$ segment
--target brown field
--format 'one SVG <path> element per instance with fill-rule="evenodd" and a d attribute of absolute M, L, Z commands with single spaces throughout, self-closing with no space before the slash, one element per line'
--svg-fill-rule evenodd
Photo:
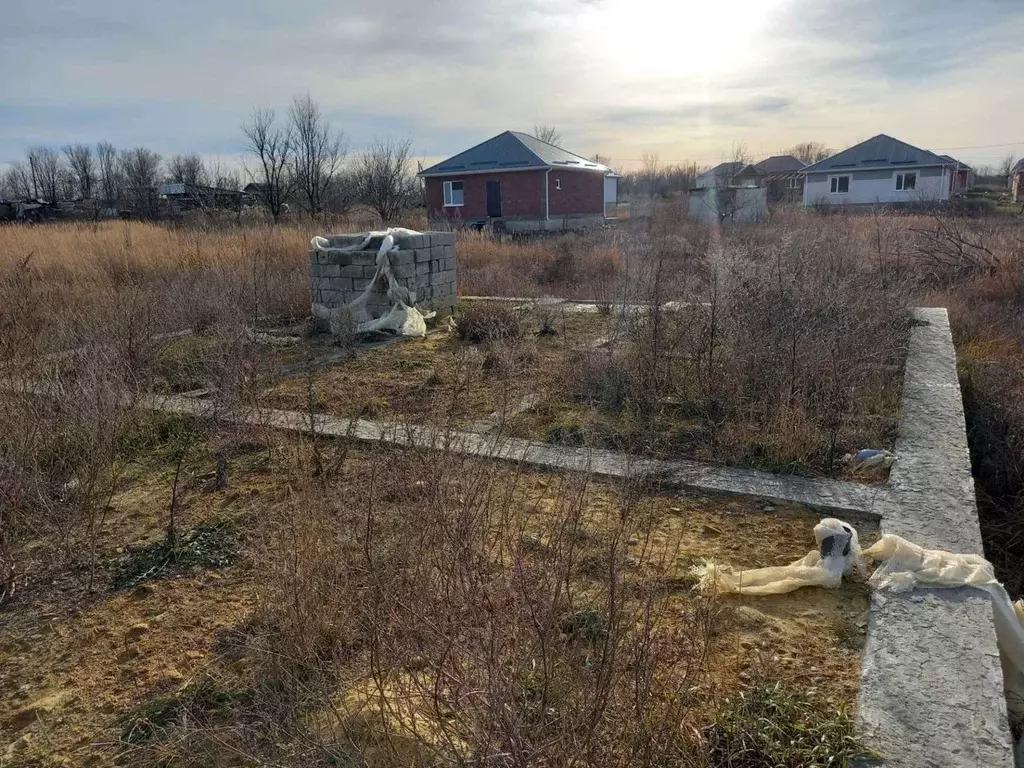
<path fill-rule="evenodd" d="M 312 235 L 367 228 L 363 220 L 186 228 L 131 222 L 0 228 L 0 561 L 0 760 L 5 765 L 516 765 L 731 766 L 840 764 L 859 751 L 849 709 L 855 702 L 866 593 L 859 584 L 770 598 L 714 599 L 693 593 L 687 567 L 703 556 L 752 566 L 784 563 L 807 552 L 816 516 L 804 510 L 669 495 L 643 478 L 616 484 L 429 451 L 415 452 L 146 415 L 135 406 L 143 393 L 205 391 L 214 408 L 266 407 L 462 427 L 533 394 L 540 402 L 500 425 L 504 434 L 800 473 L 841 476 L 844 451 L 893 445 L 911 306 L 949 306 L 958 348 L 987 552 L 1016 596 L 1024 584 L 1024 367 L 1024 243 L 1018 219 L 906 216 L 883 212 L 843 217 L 777 209 L 768 223 L 719 231 L 690 223 L 670 204 L 601 232 L 518 241 L 460 232 L 457 247 L 460 294 L 596 299 L 603 311 L 585 317 L 466 301 L 455 322 L 483 334 L 470 340 L 448 331 L 359 353 L 321 337 L 285 349 L 252 342 L 251 328 L 295 321 L 307 314 L 306 246 Z M 683 309 L 620 314 L 613 307 L 669 302 Z M 44 385 L 50 397 L 25 392 L 26 381 Z"/>

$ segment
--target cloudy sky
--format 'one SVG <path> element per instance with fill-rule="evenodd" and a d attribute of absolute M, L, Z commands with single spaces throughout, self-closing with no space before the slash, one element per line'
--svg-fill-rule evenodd
<path fill-rule="evenodd" d="M 994 163 L 1009 151 L 1024 155 L 1024 0 L 424 0 L 34 0 L 4 3 L 0 36 L 0 165 L 19 159 L 28 145 L 108 140 L 122 147 L 144 144 L 166 155 L 191 151 L 233 162 L 242 155 L 240 123 L 255 105 L 286 109 L 293 94 L 310 92 L 356 150 L 381 133 L 412 137 L 418 155 L 429 161 L 452 154 L 508 128 L 530 130 L 536 122 L 557 126 L 566 147 L 582 154 L 599 153 L 628 169 L 646 152 L 657 152 L 663 162 L 717 163 L 742 142 L 755 157 L 804 141 L 819 141 L 838 149 L 881 132 L 976 163 Z"/>

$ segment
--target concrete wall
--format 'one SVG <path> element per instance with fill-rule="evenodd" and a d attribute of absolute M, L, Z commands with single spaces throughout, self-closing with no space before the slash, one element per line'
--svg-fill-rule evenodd
<path fill-rule="evenodd" d="M 906 203 L 948 200 L 950 183 L 948 168 L 936 167 L 866 170 L 834 171 L 808 174 L 804 188 L 804 205 L 809 206 L 845 204 Z M 896 190 L 896 174 L 907 172 L 917 172 L 916 190 Z M 842 175 L 850 176 L 849 192 L 844 194 L 830 193 L 831 177 Z"/>
<path fill-rule="evenodd" d="M 757 188 L 726 188 L 708 187 L 700 189 L 690 191 L 689 218 L 700 221 L 717 224 L 744 223 L 760 221 L 764 219 L 767 213 L 767 189 L 763 187 Z"/>
<path fill-rule="evenodd" d="M 399 284 L 416 293 L 416 306 L 443 311 L 454 307 L 457 300 L 456 285 L 455 236 L 450 232 L 429 232 L 421 235 L 395 238 L 399 250 L 388 254 L 393 272 Z M 331 308 L 342 306 L 352 301 L 369 286 L 376 273 L 376 260 L 381 238 L 374 238 L 366 250 L 345 252 L 309 250 L 309 283 L 311 303 L 319 303 Z M 383 278 L 374 283 L 368 310 L 376 318 L 391 309 L 392 303 L 386 294 L 387 284 Z M 330 248 L 344 248 L 359 244 L 365 239 L 367 233 L 328 236 Z"/>

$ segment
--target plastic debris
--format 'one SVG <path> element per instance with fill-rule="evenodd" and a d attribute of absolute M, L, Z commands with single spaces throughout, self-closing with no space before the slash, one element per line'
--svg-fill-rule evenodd
<path fill-rule="evenodd" d="M 843 461 L 852 465 L 854 469 L 865 469 L 890 468 L 897 460 L 897 456 L 889 451 L 880 449 L 862 449 L 853 454 L 848 454 L 843 457 Z"/>
<path fill-rule="evenodd" d="M 818 548 L 790 565 L 751 569 L 739 569 L 709 560 L 703 564 L 691 568 L 691 573 L 699 579 L 698 587 L 701 591 L 755 595 L 782 594 L 807 586 L 839 587 L 843 576 L 855 572 L 866 573 L 856 529 L 839 519 L 827 518 L 820 521 L 813 529 Z"/>

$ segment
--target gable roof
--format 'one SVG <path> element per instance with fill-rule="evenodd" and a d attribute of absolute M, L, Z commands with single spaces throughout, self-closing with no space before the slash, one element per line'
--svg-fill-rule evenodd
<path fill-rule="evenodd" d="M 802 170 L 806 165 L 797 158 L 791 155 L 770 156 L 753 166 L 765 174 L 788 173 Z"/>
<path fill-rule="evenodd" d="M 955 160 L 911 145 L 884 134 L 880 134 L 803 169 L 806 172 L 817 172 L 835 170 L 851 170 L 871 168 L 893 168 L 956 164 Z"/>
<path fill-rule="evenodd" d="M 548 143 L 522 132 L 506 131 L 418 173 L 421 177 L 500 171 L 564 168 L 609 173 L 610 169 L 606 166 Z"/>
<path fill-rule="evenodd" d="M 1024 158 L 1017 161 L 1010 171 L 1010 175 L 1014 175 L 1018 173 L 1024 172 Z"/>
<path fill-rule="evenodd" d="M 698 177 L 734 175 L 745 169 L 746 164 L 740 161 L 733 162 L 724 162 L 706 171 Z"/>

